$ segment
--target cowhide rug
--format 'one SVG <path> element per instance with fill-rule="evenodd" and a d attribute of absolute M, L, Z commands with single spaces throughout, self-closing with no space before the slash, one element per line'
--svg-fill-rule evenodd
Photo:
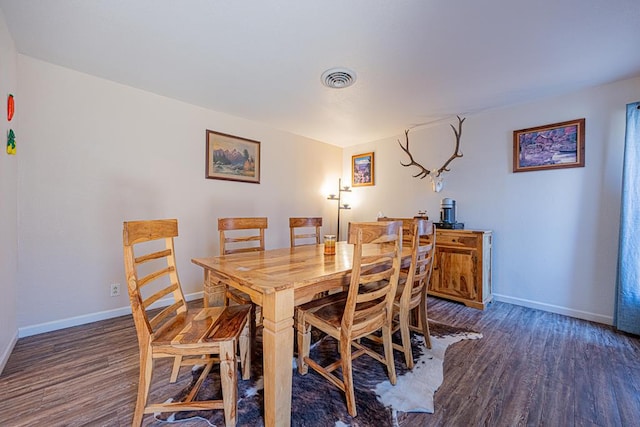
<path fill-rule="evenodd" d="M 432 349 L 425 349 L 423 336 L 412 333 L 412 344 L 415 366 L 412 371 L 407 370 L 404 361 L 404 354 L 394 351 L 397 378 L 397 385 L 392 386 L 388 380 L 385 366 L 365 355 L 353 361 L 355 392 L 358 414 L 355 418 L 348 415 L 344 394 L 310 368 L 307 375 L 298 375 L 294 360 L 293 367 L 292 426 L 316 426 L 320 427 L 349 426 L 357 427 L 374 426 L 396 426 L 398 412 L 434 412 L 433 395 L 442 383 L 444 355 L 448 346 L 462 340 L 482 338 L 482 334 L 430 321 Z M 237 426 L 263 426 L 263 390 L 261 345 L 252 367 L 252 380 L 238 380 L 239 394 Z M 201 411 L 155 414 L 155 418 L 163 423 L 199 419 L 202 426 L 224 426 L 224 413 L 220 411 Z M 337 359 L 337 342 L 329 337 L 324 337 L 315 343 L 311 351 L 313 358 L 325 365 Z M 198 394 L 197 400 L 218 399 L 220 395 L 219 372 L 215 366 Z M 198 376 L 199 371 L 193 370 L 193 382 L 173 399 L 178 401 L 186 395 Z M 400 340 L 397 333 L 393 340 Z M 378 350 L 382 353 L 381 345 Z"/>

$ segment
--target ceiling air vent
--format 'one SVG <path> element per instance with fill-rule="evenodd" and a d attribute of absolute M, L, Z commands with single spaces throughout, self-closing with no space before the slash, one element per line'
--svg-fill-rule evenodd
<path fill-rule="evenodd" d="M 354 84 L 356 80 L 355 72 L 345 68 L 333 68 L 324 72 L 321 77 L 322 83 L 326 86 L 330 88 L 339 89 L 348 87 Z"/>

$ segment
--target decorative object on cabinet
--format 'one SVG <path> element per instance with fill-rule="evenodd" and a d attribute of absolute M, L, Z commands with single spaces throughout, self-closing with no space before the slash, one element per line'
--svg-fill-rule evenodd
<path fill-rule="evenodd" d="M 372 152 L 352 156 L 352 187 L 371 186 L 375 185 L 374 153 Z"/>
<path fill-rule="evenodd" d="M 7 104 L 7 121 L 11 121 L 14 115 L 15 111 L 15 103 L 14 96 L 11 94 L 8 95 Z"/>
<path fill-rule="evenodd" d="M 448 198 L 443 198 L 441 201 L 440 222 L 434 224 L 437 228 L 452 229 L 464 229 L 464 223 L 460 223 L 456 221 L 456 203 L 454 199 Z"/>
<path fill-rule="evenodd" d="M 585 161 L 585 118 L 513 131 L 513 172 L 519 172 L 550 169 L 584 167 Z"/>
<path fill-rule="evenodd" d="M 206 132 L 206 178 L 254 183 L 260 183 L 260 142 L 248 139 L 208 130 Z"/>
<path fill-rule="evenodd" d="M 350 204 L 342 202 L 342 193 L 347 192 L 351 192 L 350 186 L 341 186 L 341 177 L 339 180 L 339 187 L 338 194 L 331 194 L 326 198 L 329 200 L 334 200 L 338 201 L 337 226 L 337 240 L 340 241 L 340 218 L 341 210 L 347 210 L 351 209 Z"/>
<path fill-rule="evenodd" d="M 410 162 L 406 164 L 401 162 L 401 165 L 407 167 L 416 166 L 420 169 L 419 173 L 412 176 L 418 178 L 423 179 L 428 176 L 431 181 L 433 191 L 438 192 L 442 190 L 444 183 L 442 173 L 450 171 L 449 164 L 456 158 L 464 156 L 460 151 L 460 143 L 462 132 L 462 125 L 466 118 L 461 118 L 457 115 L 458 121 L 458 126 L 457 130 L 453 125 L 450 125 L 454 133 L 456 142 L 454 152 L 444 164 L 439 168 L 430 170 L 426 168 L 419 163 L 415 161 L 409 150 L 409 139 L 408 137 L 409 129 L 405 130 L 405 135 L 406 145 L 404 145 L 398 140 L 399 145 L 402 149 L 409 157 Z"/>
<path fill-rule="evenodd" d="M 468 306 L 483 310 L 492 299 L 492 231 L 436 229 L 436 249 L 434 266 L 427 294 L 461 302 Z"/>
<path fill-rule="evenodd" d="M 16 153 L 16 149 L 15 134 L 13 130 L 11 129 L 10 128 L 7 134 L 7 145 L 6 150 L 7 154 L 11 155 L 15 155 Z"/>

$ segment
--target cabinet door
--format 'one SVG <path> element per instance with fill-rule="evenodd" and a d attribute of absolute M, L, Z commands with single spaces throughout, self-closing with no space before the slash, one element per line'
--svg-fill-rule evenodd
<path fill-rule="evenodd" d="M 429 290 L 442 294 L 448 295 L 467 300 L 476 300 L 478 296 L 477 291 L 478 287 L 476 270 L 477 262 L 477 251 L 473 249 L 463 248 L 455 248 L 443 246 L 436 249 L 434 268 L 432 275 L 431 285 Z"/>

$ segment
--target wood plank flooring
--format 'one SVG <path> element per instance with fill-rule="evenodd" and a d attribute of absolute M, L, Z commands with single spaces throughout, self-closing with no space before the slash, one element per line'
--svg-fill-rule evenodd
<path fill-rule="evenodd" d="M 640 426 L 640 338 L 617 332 L 607 326 L 513 305 L 497 302 L 482 311 L 444 300 L 429 298 L 429 318 L 440 322 L 472 329 L 483 334 L 484 339 L 462 341 L 448 348 L 445 361 L 444 382 L 435 395 L 435 414 L 402 414 L 399 419 L 402 426 Z M 138 382 L 138 346 L 131 316 L 125 316 L 26 338 L 19 340 L 0 378 L 0 426 L 128 426 L 131 422 Z M 185 383 L 162 387 L 152 387 L 152 394 L 170 395 Z M 171 368 L 168 363 L 157 363 L 159 375 L 167 379 Z M 162 425 L 146 416 L 144 426 Z M 191 377 L 187 369 L 183 369 L 181 379 Z M 197 426 L 203 423 L 189 422 L 179 426 Z"/>

